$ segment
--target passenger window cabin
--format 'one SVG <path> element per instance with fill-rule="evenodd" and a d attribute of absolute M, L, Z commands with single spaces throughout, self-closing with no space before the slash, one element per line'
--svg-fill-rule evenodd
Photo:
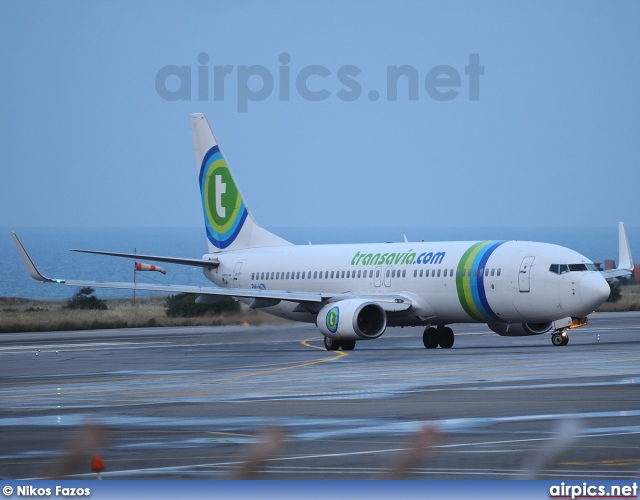
<path fill-rule="evenodd" d="M 321 279 L 358 279 L 377 278 L 381 276 L 382 269 L 358 269 L 343 271 L 302 271 L 260 272 L 256 271 L 251 273 L 251 280 L 278 280 Z M 437 269 L 413 269 L 413 278 L 468 276 L 480 277 L 501 276 L 501 268 L 488 268 L 468 269 L 464 268 L 448 269 Z M 558 274 L 577 271 L 597 270 L 595 264 L 551 264 L 548 271 Z M 384 270 L 384 275 L 388 278 L 407 278 L 407 270 L 389 268 Z"/>

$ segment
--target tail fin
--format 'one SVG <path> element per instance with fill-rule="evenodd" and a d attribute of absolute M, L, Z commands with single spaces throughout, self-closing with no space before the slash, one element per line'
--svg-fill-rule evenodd
<path fill-rule="evenodd" d="M 229 168 L 222 154 L 205 115 L 200 113 L 190 115 L 197 167 L 199 171 L 199 180 L 207 238 L 210 252 L 274 246 L 291 245 L 287 241 L 269 232 L 257 225 L 245 204 Z"/>

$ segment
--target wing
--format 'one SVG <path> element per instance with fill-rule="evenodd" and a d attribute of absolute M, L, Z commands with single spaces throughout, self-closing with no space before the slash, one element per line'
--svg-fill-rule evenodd
<path fill-rule="evenodd" d="M 600 271 L 601 275 L 605 278 L 614 278 L 619 277 L 628 276 L 632 274 L 633 270 L 621 269 L 614 269 L 610 270 Z"/>
<path fill-rule="evenodd" d="M 49 278 L 42 274 L 38 269 L 15 233 L 11 232 L 15 245 L 28 273 L 33 279 L 47 283 L 54 283 L 69 286 L 120 289 L 129 289 L 175 293 L 191 293 L 214 296 L 226 296 L 251 299 L 250 307 L 255 308 L 269 307 L 277 304 L 282 300 L 298 303 L 301 311 L 316 312 L 326 303 L 355 297 L 351 294 L 344 294 L 313 292 L 301 292 L 281 290 L 270 290 L 190 286 L 186 285 L 174 285 L 146 284 L 122 282 L 102 282 Z M 80 252 L 123 257 L 134 258 L 201 267 L 217 267 L 218 262 L 214 260 L 189 259 L 96 251 L 87 251 L 75 250 Z M 389 313 L 405 311 L 411 307 L 411 301 L 407 296 L 395 295 L 356 296 L 360 298 L 379 303 L 384 310 Z"/>

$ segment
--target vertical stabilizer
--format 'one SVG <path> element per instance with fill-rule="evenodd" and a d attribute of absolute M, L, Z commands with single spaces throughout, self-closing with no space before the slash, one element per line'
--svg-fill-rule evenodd
<path fill-rule="evenodd" d="M 288 245 L 292 244 L 257 225 L 246 206 L 231 172 L 221 152 L 216 139 L 204 114 L 199 113 L 190 115 L 196 159 L 199 176 L 199 181 L 206 231 L 210 252 Z"/>

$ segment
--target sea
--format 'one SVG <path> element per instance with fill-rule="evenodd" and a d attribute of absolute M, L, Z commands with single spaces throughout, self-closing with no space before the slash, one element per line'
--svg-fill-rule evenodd
<path fill-rule="evenodd" d="M 8 231 L 13 230 L 17 234 L 41 273 L 50 278 L 59 279 L 130 282 L 134 280 L 133 260 L 120 258 L 71 252 L 71 249 L 99 250 L 191 258 L 199 258 L 208 252 L 203 227 L 182 227 L 178 228 L 0 228 L 0 297 L 15 297 L 39 300 L 67 300 L 77 289 L 68 286 L 37 282 L 28 276 Z M 606 228 L 592 227 L 561 228 L 497 227 L 449 228 L 438 227 L 382 228 L 378 227 L 328 228 L 270 228 L 269 230 L 296 244 L 400 242 L 406 237 L 409 242 L 451 240 L 472 241 L 493 239 L 549 242 L 568 247 L 586 256 L 595 262 L 618 258 L 618 230 L 616 224 Z M 166 276 L 156 272 L 136 272 L 136 282 L 206 286 L 215 286 L 205 278 L 201 269 L 177 265 L 156 263 L 167 270 Z M 627 227 L 632 252 L 640 261 L 640 228 Z M 133 291 L 100 289 L 95 294 L 101 298 L 131 298 Z M 137 297 L 158 293 L 137 291 Z"/>

